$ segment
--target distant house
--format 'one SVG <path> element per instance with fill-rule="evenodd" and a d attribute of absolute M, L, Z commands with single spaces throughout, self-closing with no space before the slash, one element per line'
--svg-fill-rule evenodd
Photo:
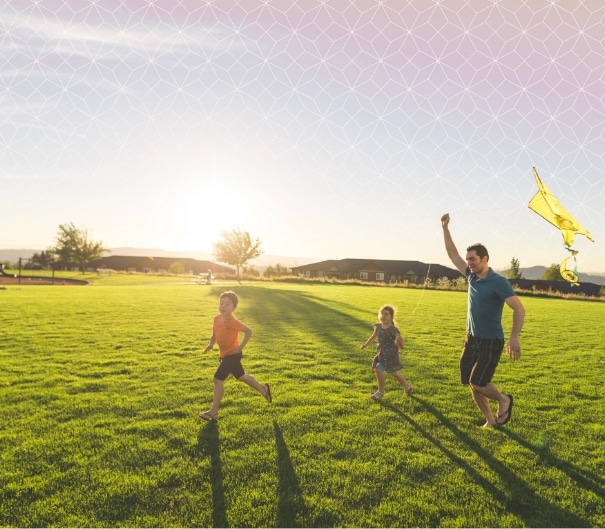
<path fill-rule="evenodd" d="M 453 280 L 463 277 L 458 270 L 437 264 L 428 264 L 417 261 L 410 261 L 346 258 L 348 259 L 322 261 L 292 268 L 292 274 L 312 278 L 331 278 L 343 280 L 352 279 L 371 282 L 399 283 L 408 284 L 424 284 L 428 278 L 434 284 L 443 278 Z M 566 281 L 550 281 L 538 279 L 509 279 L 510 284 L 522 290 L 579 294 L 598 297 L 600 293 L 601 285 L 583 282 L 576 286 Z"/>
<path fill-rule="evenodd" d="M 95 270 L 104 269 L 134 273 L 140 273 L 163 274 L 169 273 L 172 263 L 180 263 L 188 274 L 195 275 L 206 273 L 210 270 L 213 275 L 222 274 L 234 274 L 236 270 L 209 261 L 180 257 L 152 257 L 130 256 L 113 256 L 113 255 L 92 261 L 87 264 L 87 268 Z"/>
<path fill-rule="evenodd" d="M 363 281 L 392 283 L 415 284 L 424 284 L 428 278 L 434 283 L 445 277 L 450 280 L 455 279 L 462 276 L 458 270 L 437 264 L 428 264 L 417 261 L 385 260 L 375 259 L 363 259 L 347 258 L 339 260 L 328 260 L 292 268 L 292 274 L 312 278 L 333 278 L 342 280 L 355 279 Z"/>

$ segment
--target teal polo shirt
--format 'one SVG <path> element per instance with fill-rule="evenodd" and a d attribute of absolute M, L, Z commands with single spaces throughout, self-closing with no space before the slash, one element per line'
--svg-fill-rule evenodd
<path fill-rule="evenodd" d="M 466 275 L 468 282 L 467 332 L 475 337 L 485 339 L 504 339 L 502 324 L 502 313 L 505 300 L 510 297 L 516 295 L 511 285 L 507 279 L 496 273 L 490 268 L 488 274 L 484 279 L 480 279 L 467 268 Z"/>

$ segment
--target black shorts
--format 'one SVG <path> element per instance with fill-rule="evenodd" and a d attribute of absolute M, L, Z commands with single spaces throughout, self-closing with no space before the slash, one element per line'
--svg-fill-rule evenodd
<path fill-rule="evenodd" d="M 460 376 L 462 384 L 470 384 L 481 387 L 486 385 L 491 382 L 493 376 L 503 351 L 504 345 L 504 339 L 482 339 L 467 335 L 460 358 Z"/>
<path fill-rule="evenodd" d="M 243 353 L 237 353 L 239 354 L 229 355 L 221 359 L 220 362 L 221 362 L 214 375 L 214 378 L 224 381 L 231 373 L 237 379 L 241 378 L 245 373 L 244 369 L 241 363 Z"/>

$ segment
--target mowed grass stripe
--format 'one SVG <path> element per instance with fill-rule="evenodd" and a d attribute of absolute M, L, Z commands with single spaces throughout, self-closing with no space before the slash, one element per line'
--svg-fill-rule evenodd
<path fill-rule="evenodd" d="M 504 429 L 485 431 L 466 387 L 459 385 L 457 363 L 464 335 L 466 293 L 335 285 L 274 284 L 57 287 L 17 287 L 0 290 L 0 403 L 4 412 L 0 432 L 0 523 L 4 526 L 494 526 L 605 526 L 605 474 L 602 330 L 605 307 L 600 303 L 526 297 L 527 318 L 522 337 L 523 359 L 513 364 L 504 358 L 493 382 L 516 397 L 513 419 Z M 244 357 L 245 370 L 273 387 L 274 403 L 269 405 L 249 387 L 228 379 L 219 423 L 204 423 L 196 416 L 210 404 L 216 354 L 202 355 L 222 291 L 231 287 L 241 296 L 237 316 L 255 330 Z M 373 351 L 358 349 L 371 332 L 379 306 L 388 302 L 398 306 L 397 322 L 407 342 L 403 355 L 404 374 L 414 386 L 414 396 L 406 397 L 392 378 L 387 381 L 387 393 L 379 404 L 368 399 L 376 384 L 370 365 Z M 504 325 L 510 330 L 511 311 L 505 308 Z"/>

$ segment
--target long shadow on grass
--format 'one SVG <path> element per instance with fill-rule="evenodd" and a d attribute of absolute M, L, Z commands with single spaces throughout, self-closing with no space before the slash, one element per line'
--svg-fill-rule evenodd
<path fill-rule="evenodd" d="M 335 518 L 329 513 L 323 512 L 315 516 L 306 505 L 299 485 L 294 466 L 280 426 L 274 421 L 274 426 L 277 452 L 278 484 L 277 527 L 334 527 L 336 523 Z"/>
<path fill-rule="evenodd" d="M 288 448 L 284 440 L 283 434 L 279 425 L 274 421 L 274 426 L 277 452 L 278 481 L 277 527 L 306 527 L 308 511 L 303 499 L 302 495 Z"/>
<path fill-rule="evenodd" d="M 200 432 L 198 436 L 198 448 L 201 453 L 210 457 L 210 475 L 212 490 L 212 511 L 213 527 L 219 527 L 224 528 L 229 527 L 226 514 L 226 509 L 222 469 L 220 459 L 220 455 L 218 425 L 217 421 L 210 421 Z"/>
<path fill-rule="evenodd" d="M 413 398 L 438 420 L 442 425 L 453 433 L 455 437 L 465 444 L 477 454 L 487 466 L 500 476 L 508 491 L 508 495 L 497 487 L 470 464 L 445 446 L 438 438 L 432 435 L 422 426 L 413 419 L 394 406 L 386 402 L 379 401 L 380 405 L 388 409 L 408 422 L 418 433 L 442 452 L 454 463 L 464 470 L 468 475 L 509 512 L 519 517 L 529 527 L 590 527 L 590 520 L 582 518 L 540 497 L 521 479 L 505 465 L 488 452 L 478 443 L 461 430 L 438 410 L 426 401 L 415 396 Z"/>
<path fill-rule="evenodd" d="M 354 317 L 348 311 L 359 311 L 357 307 L 304 292 L 293 290 L 272 290 L 266 291 L 256 288 L 239 287 L 237 292 L 242 291 L 249 304 L 254 307 L 252 311 L 248 313 L 253 324 L 265 327 L 271 327 L 273 334 L 282 334 L 287 336 L 299 321 L 307 323 L 317 321 L 317 325 L 312 326 L 313 334 L 321 339 L 321 343 L 331 343 L 330 354 L 338 353 L 346 356 L 351 364 L 368 365 L 371 361 L 371 355 L 351 355 L 350 350 L 359 350 L 359 346 L 371 333 L 371 327 L 376 317 L 372 314 L 368 314 L 368 319 L 364 320 Z M 359 343 L 351 341 L 350 336 L 360 334 Z M 338 378 L 338 374 L 331 373 L 329 378 Z"/>
<path fill-rule="evenodd" d="M 572 480 L 580 486 L 594 493 L 601 498 L 605 497 L 604 478 L 582 468 L 577 467 L 570 463 L 554 456 L 549 452 L 548 447 L 542 447 L 530 442 L 507 429 L 503 429 L 502 433 L 521 445 L 525 448 L 535 453 L 544 463 L 552 466 L 558 469 L 564 473 Z"/>

